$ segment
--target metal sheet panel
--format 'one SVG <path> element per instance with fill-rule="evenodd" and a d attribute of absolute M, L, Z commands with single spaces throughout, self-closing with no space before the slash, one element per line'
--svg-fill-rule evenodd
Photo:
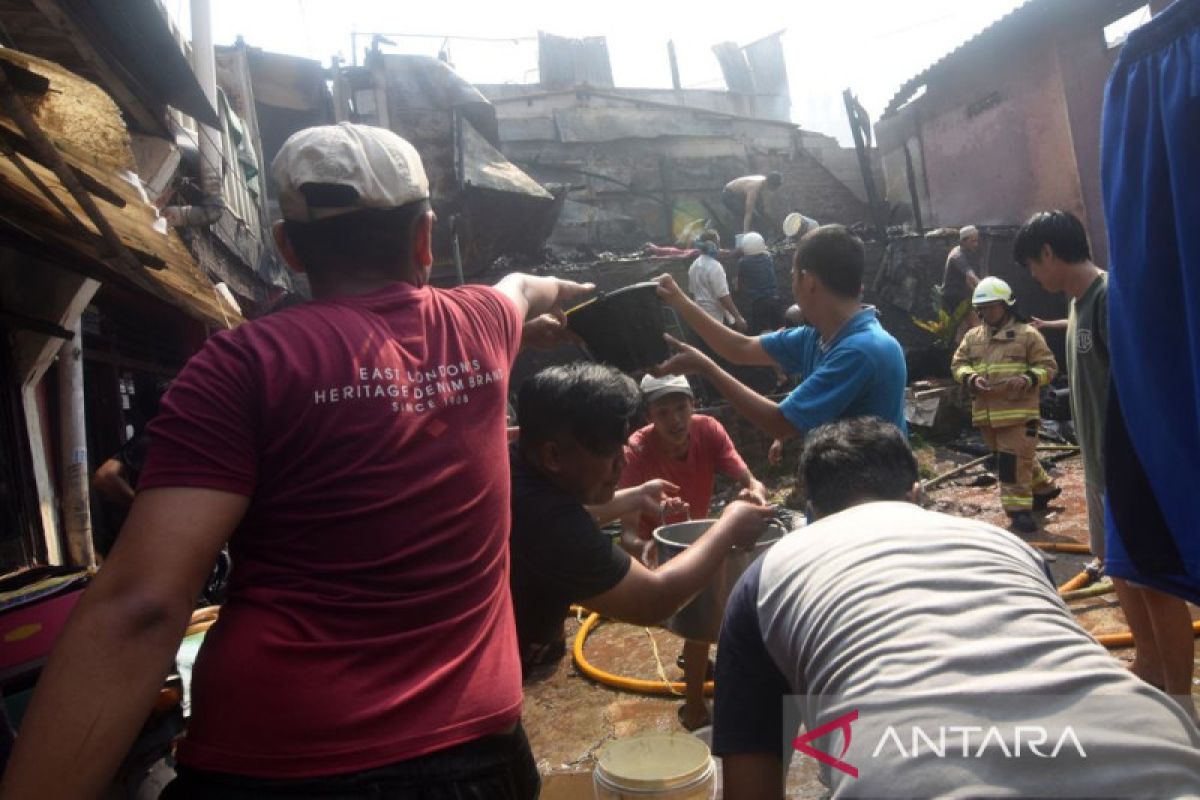
<path fill-rule="evenodd" d="M 543 87 L 560 87 L 586 84 L 599 87 L 614 87 L 610 60 L 605 37 L 570 38 L 539 32 L 539 81 Z"/>
<path fill-rule="evenodd" d="M 513 164 L 485 140 L 469 121 L 462 120 L 462 157 L 463 185 L 551 200 L 553 196 L 539 184 Z"/>
<path fill-rule="evenodd" d="M 728 137 L 732 135 L 732 122 L 730 118 L 697 114 L 686 109 L 640 108 L 580 108 L 569 110 L 557 110 L 553 113 L 560 140 L 565 143 L 578 142 L 603 142 L 627 139 L 653 139 L 670 136 L 689 137 Z"/>
<path fill-rule="evenodd" d="M 720 65 L 727 87 L 730 91 L 751 94 L 755 93 L 754 77 L 742 49 L 735 42 L 723 42 L 713 46 L 712 49 Z"/>

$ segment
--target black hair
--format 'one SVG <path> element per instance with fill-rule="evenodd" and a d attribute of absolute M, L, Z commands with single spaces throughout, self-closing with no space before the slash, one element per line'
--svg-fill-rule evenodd
<path fill-rule="evenodd" d="M 412 237 L 418 218 L 431 209 L 428 200 L 420 200 L 396 208 L 384 209 L 363 209 L 311 222 L 284 221 L 284 231 L 305 271 L 319 278 L 329 274 L 380 274 L 401 276 L 409 266 Z"/>
<path fill-rule="evenodd" d="M 629 377 L 613 367 L 589 362 L 578 362 L 563 366 L 553 366 L 542 370 L 526 380 L 519 390 L 517 413 L 521 447 L 535 447 L 565 434 L 596 455 L 607 455 L 624 444 L 630 431 L 630 424 L 640 410 L 641 394 L 636 383 Z"/>
<path fill-rule="evenodd" d="M 698 236 L 698 241 L 710 241 L 720 245 L 720 234 L 715 230 L 711 229 L 707 229 Z"/>
<path fill-rule="evenodd" d="M 846 298 L 857 298 L 861 295 L 865 258 L 865 252 L 863 242 L 842 225 L 824 225 L 803 236 L 795 254 L 793 267 L 796 272 L 805 271 L 815 274 L 822 284 L 835 293 Z"/>
<path fill-rule="evenodd" d="M 1071 264 L 1091 260 L 1091 253 L 1086 232 L 1080 220 L 1069 212 L 1060 210 L 1037 213 L 1021 226 L 1013 242 L 1013 258 L 1019 264 L 1026 267 L 1031 259 L 1040 257 L 1043 246 L 1048 245 L 1055 256 L 1065 262 Z"/>
<path fill-rule="evenodd" d="M 812 430 L 806 437 L 800 460 L 800 471 L 815 513 L 819 516 L 833 514 L 860 503 L 878 500 L 904 500 L 918 479 L 917 462 L 903 433 L 894 425 L 874 417 L 858 417 L 827 424 Z"/>
<path fill-rule="evenodd" d="M 773 188 L 777 188 L 782 185 L 783 179 L 782 174 L 776 171 L 772 171 L 766 176 L 767 180 L 766 182 L 769 187 Z"/>

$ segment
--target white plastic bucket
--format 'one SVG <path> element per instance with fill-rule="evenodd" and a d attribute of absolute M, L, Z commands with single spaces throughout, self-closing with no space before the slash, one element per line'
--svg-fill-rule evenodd
<path fill-rule="evenodd" d="M 663 800 L 712 800 L 717 793 L 715 765 L 707 745 L 695 736 L 683 733 L 651 733 L 616 740 L 601 750 L 593 775 L 596 800 L 646 800 L 651 797 Z"/>
<path fill-rule="evenodd" d="M 804 216 L 797 212 L 792 212 L 785 217 L 782 226 L 783 232 L 789 237 L 794 237 L 805 234 L 814 229 L 819 227 L 819 223 L 814 219 Z"/>

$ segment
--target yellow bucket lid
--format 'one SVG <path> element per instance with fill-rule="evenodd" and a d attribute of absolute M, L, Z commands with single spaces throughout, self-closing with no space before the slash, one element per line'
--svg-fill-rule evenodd
<path fill-rule="evenodd" d="M 697 737 L 684 733 L 650 733 L 615 740 L 603 748 L 598 757 L 596 770 L 605 780 L 622 788 L 635 789 L 664 789 L 681 787 L 703 776 L 712 763 L 709 747 Z"/>

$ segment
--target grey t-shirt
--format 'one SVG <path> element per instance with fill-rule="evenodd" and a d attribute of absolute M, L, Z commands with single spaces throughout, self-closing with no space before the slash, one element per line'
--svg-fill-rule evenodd
<path fill-rule="evenodd" d="M 975 259 L 965 250 L 960 246 L 955 246 L 948 255 L 945 265 L 941 290 L 943 297 L 959 302 L 969 296 L 969 292 L 966 281 L 966 274 L 971 271 L 979 275 L 979 270 Z"/>
<path fill-rule="evenodd" d="M 785 753 L 795 747 L 783 710 L 784 694 L 798 694 L 799 717 L 809 731 L 840 722 L 846 727 L 813 741 L 813 748 L 857 769 L 858 776 L 827 766 L 822 770 L 834 797 L 1021 796 L 1118 797 L 1181 797 L 1200 793 L 1200 734 L 1171 699 L 1136 678 L 1076 623 L 1049 580 L 1041 556 L 1010 533 L 988 524 L 927 511 L 909 503 L 875 502 L 848 509 L 783 538 L 744 574 L 729 600 L 718 649 L 713 745 L 716 754 Z M 1064 726 L 1070 726 L 1086 757 L 1069 742 L 1054 759 L 1029 755 L 1030 732 L 1039 726 L 1051 732 L 1046 752 L 1060 742 Z M 961 757 L 960 736 L 951 728 L 941 757 L 910 731 L 918 725 L 937 745 L 940 727 L 962 725 L 965 718 L 974 720 L 968 757 Z M 1004 755 L 1015 747 L 1014 736 L 1026 745 L 1023 758 Z M 994 726 L 996 739 L 978 752 Z"/>
<path fill-rule="evenodd" d="M 1066 354 L 1072 415 L 1084 458 L 1086 483 L 1104 487 L 1103 440 L 1110 369 L 1107 323 L 1107 275 L 1104 271 L 1091 285 L 1081 297 L 1070 302 L 1068 321 Z"/>

